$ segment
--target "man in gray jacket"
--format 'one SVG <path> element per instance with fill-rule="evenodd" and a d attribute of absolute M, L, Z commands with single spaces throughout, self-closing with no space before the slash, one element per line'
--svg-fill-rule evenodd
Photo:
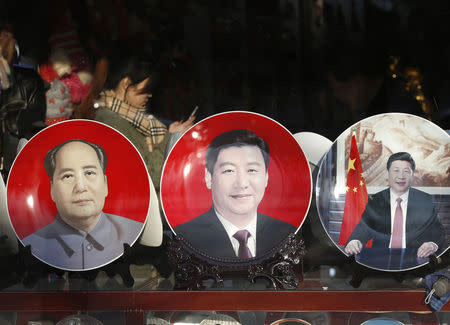
<path fill-rule="evenodd" d="M 51 180 L 51 198 L 55 202 L 58 212 L 53 222 L 21 240 L 25 246 L 30 245 L 33 255 L 45 262 L 56 267 L 71 270 L 81 270 L 92 269 L 106 264 L 123 255 L 123 243 L 132 245 L 142 231 L 143 223 L 126 218 L 102 212 L 108 191 L 106 172 L 107 157 L 103 148 L 96 144 L 80 139 L 71 139 L 61 143 L 48 151 L 44 160 L 44 167 Z"/>

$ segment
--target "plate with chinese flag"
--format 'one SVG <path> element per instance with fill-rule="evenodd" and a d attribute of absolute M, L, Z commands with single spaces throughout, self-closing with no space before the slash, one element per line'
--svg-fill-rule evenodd
<path fill-rule="evenodd" d="M 374 269 L 386 271 L 401 271 L 413 269 L 428 263 L 431 258 L 440 256 L 449 248 L 450 239 L 450 136 L 438 126 L 427 120 L 413 115 L 400 113 L 388 113 L 369 117 L 355 124 L 346 130 L 338 137 L 322 160 L 319 171 L 316 186 L 316 204 L 322 225 L 333 243 L 347 256 L 354 256 L 356 262 Z"/>

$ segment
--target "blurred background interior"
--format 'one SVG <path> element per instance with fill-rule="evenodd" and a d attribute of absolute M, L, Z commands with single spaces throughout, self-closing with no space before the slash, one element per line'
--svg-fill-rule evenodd
<path fill-rule="evenodd" d="M 13 34 L 20 49 L 20 60 L 38 68 L 51 60 L 56 48 L 63 48 L 71 60 L 73 72 L 86 71 L 91 73 L 100 58 L 126 50 L 146 57 L 154 63 L 153 97 L 147 108 L 162 120 L 174 121 L 186 118 L 195 106 L 199 106 L 197 120 L 218 112 L 241 109 L 259 112 L 277 120 L 292 132 L 311 131 L 324 135 L 333 141 L 344 129 L 364 117 L 385 112 L 406 112 L 426 117 L 447 130 L 450 126 L 450 96 L 448 91 L 450 66 L 450 3 L 444 0 L 420 1 L 392 0 L 284 0 L 263 2 L 254 0 L 193 0 L 181 1 L 171 0 L 97 1 L 37 0 L 27 5 L 26 11 L 20 2 L 6 1 L 0 4 L 0 23 Z"/>

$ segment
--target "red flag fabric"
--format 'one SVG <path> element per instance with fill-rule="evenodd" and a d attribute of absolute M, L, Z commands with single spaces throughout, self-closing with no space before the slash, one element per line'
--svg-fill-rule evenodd
<path fill-rule="evenodd" d="M 356 138 L 353 133 L 352 137 L 350 153 L 347 171 L 346 194 L 345 204 L 343 217 L 339 240 L 339 245 L 346 245 L 347 241 L 353 230 L 360 220 L 368 200 L 368 196 L 366 186 L 359 154 L 356 142 Z"/>

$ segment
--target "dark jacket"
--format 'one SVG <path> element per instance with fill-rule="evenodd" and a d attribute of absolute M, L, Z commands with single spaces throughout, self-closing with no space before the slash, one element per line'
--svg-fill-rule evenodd
<path fill-rule="evenodd" d="M 7 174 L 16 155 L 17 146 L 20 138 L 30 138 L 40 130 L 45 127 L 46 107 L 45 93 L 46 89 L 46 85 L 37 72 L 32 69 L 17 67 L 13 67 L 11 77 L 11 86 L 7 89 L 2 91 L 0 99 L 0 110 L 1 118 L 5 126 L 5 131 L 2 136 L 2 149 L 4 161 L 4 168 L 3 172 Z"/>
<path fill-rule="evenodd" d="M 177 235 L 181 235 L 195 248 L 203 252 L 212 257 L 221 258 L 237 258 L 225 229 L 216 214 L 213 207 L 209 211 L 185 223 L 174 227 L 174 230 Z M 269 217 L 260 213 L 257 214 L 256 245 L 256 257 L 260 256 L 274 248 L 287 238 L 290 233 L 294 233 L 297 229 L 292 225 L 283 221 Z"/>
<path fill-rule="evenodd" d="M 46 105 L 45 94 L 46 88 L 45 83 L 36 71 L 26 68 L 14 67 L 12 71 L 10 88 L 2 91 L 1 100 L 1 107 L 2 117 L 5 118 L 7 131 L 18 138 L 29 138 L 44 127 L 46 112 Z"/>
<path fill-rule="evenodd" d="M 410 187 L 406 219 L 406 248 L 418 248 L 425 242 L 435 242 L 441 250 L 444 241 L 445 231 L 437 214 L 431 195 L 416 189 Z M 352 232 L 348 242 L 354 239 L 359 239 L 364 246 L 370 239 L 373 239 L 372 247 L 389 247 L 391 232 L 391 222 L 390 191 L 389 188 L 369 196 L 369 200 L 362 215 L 361 220 Z"/>

